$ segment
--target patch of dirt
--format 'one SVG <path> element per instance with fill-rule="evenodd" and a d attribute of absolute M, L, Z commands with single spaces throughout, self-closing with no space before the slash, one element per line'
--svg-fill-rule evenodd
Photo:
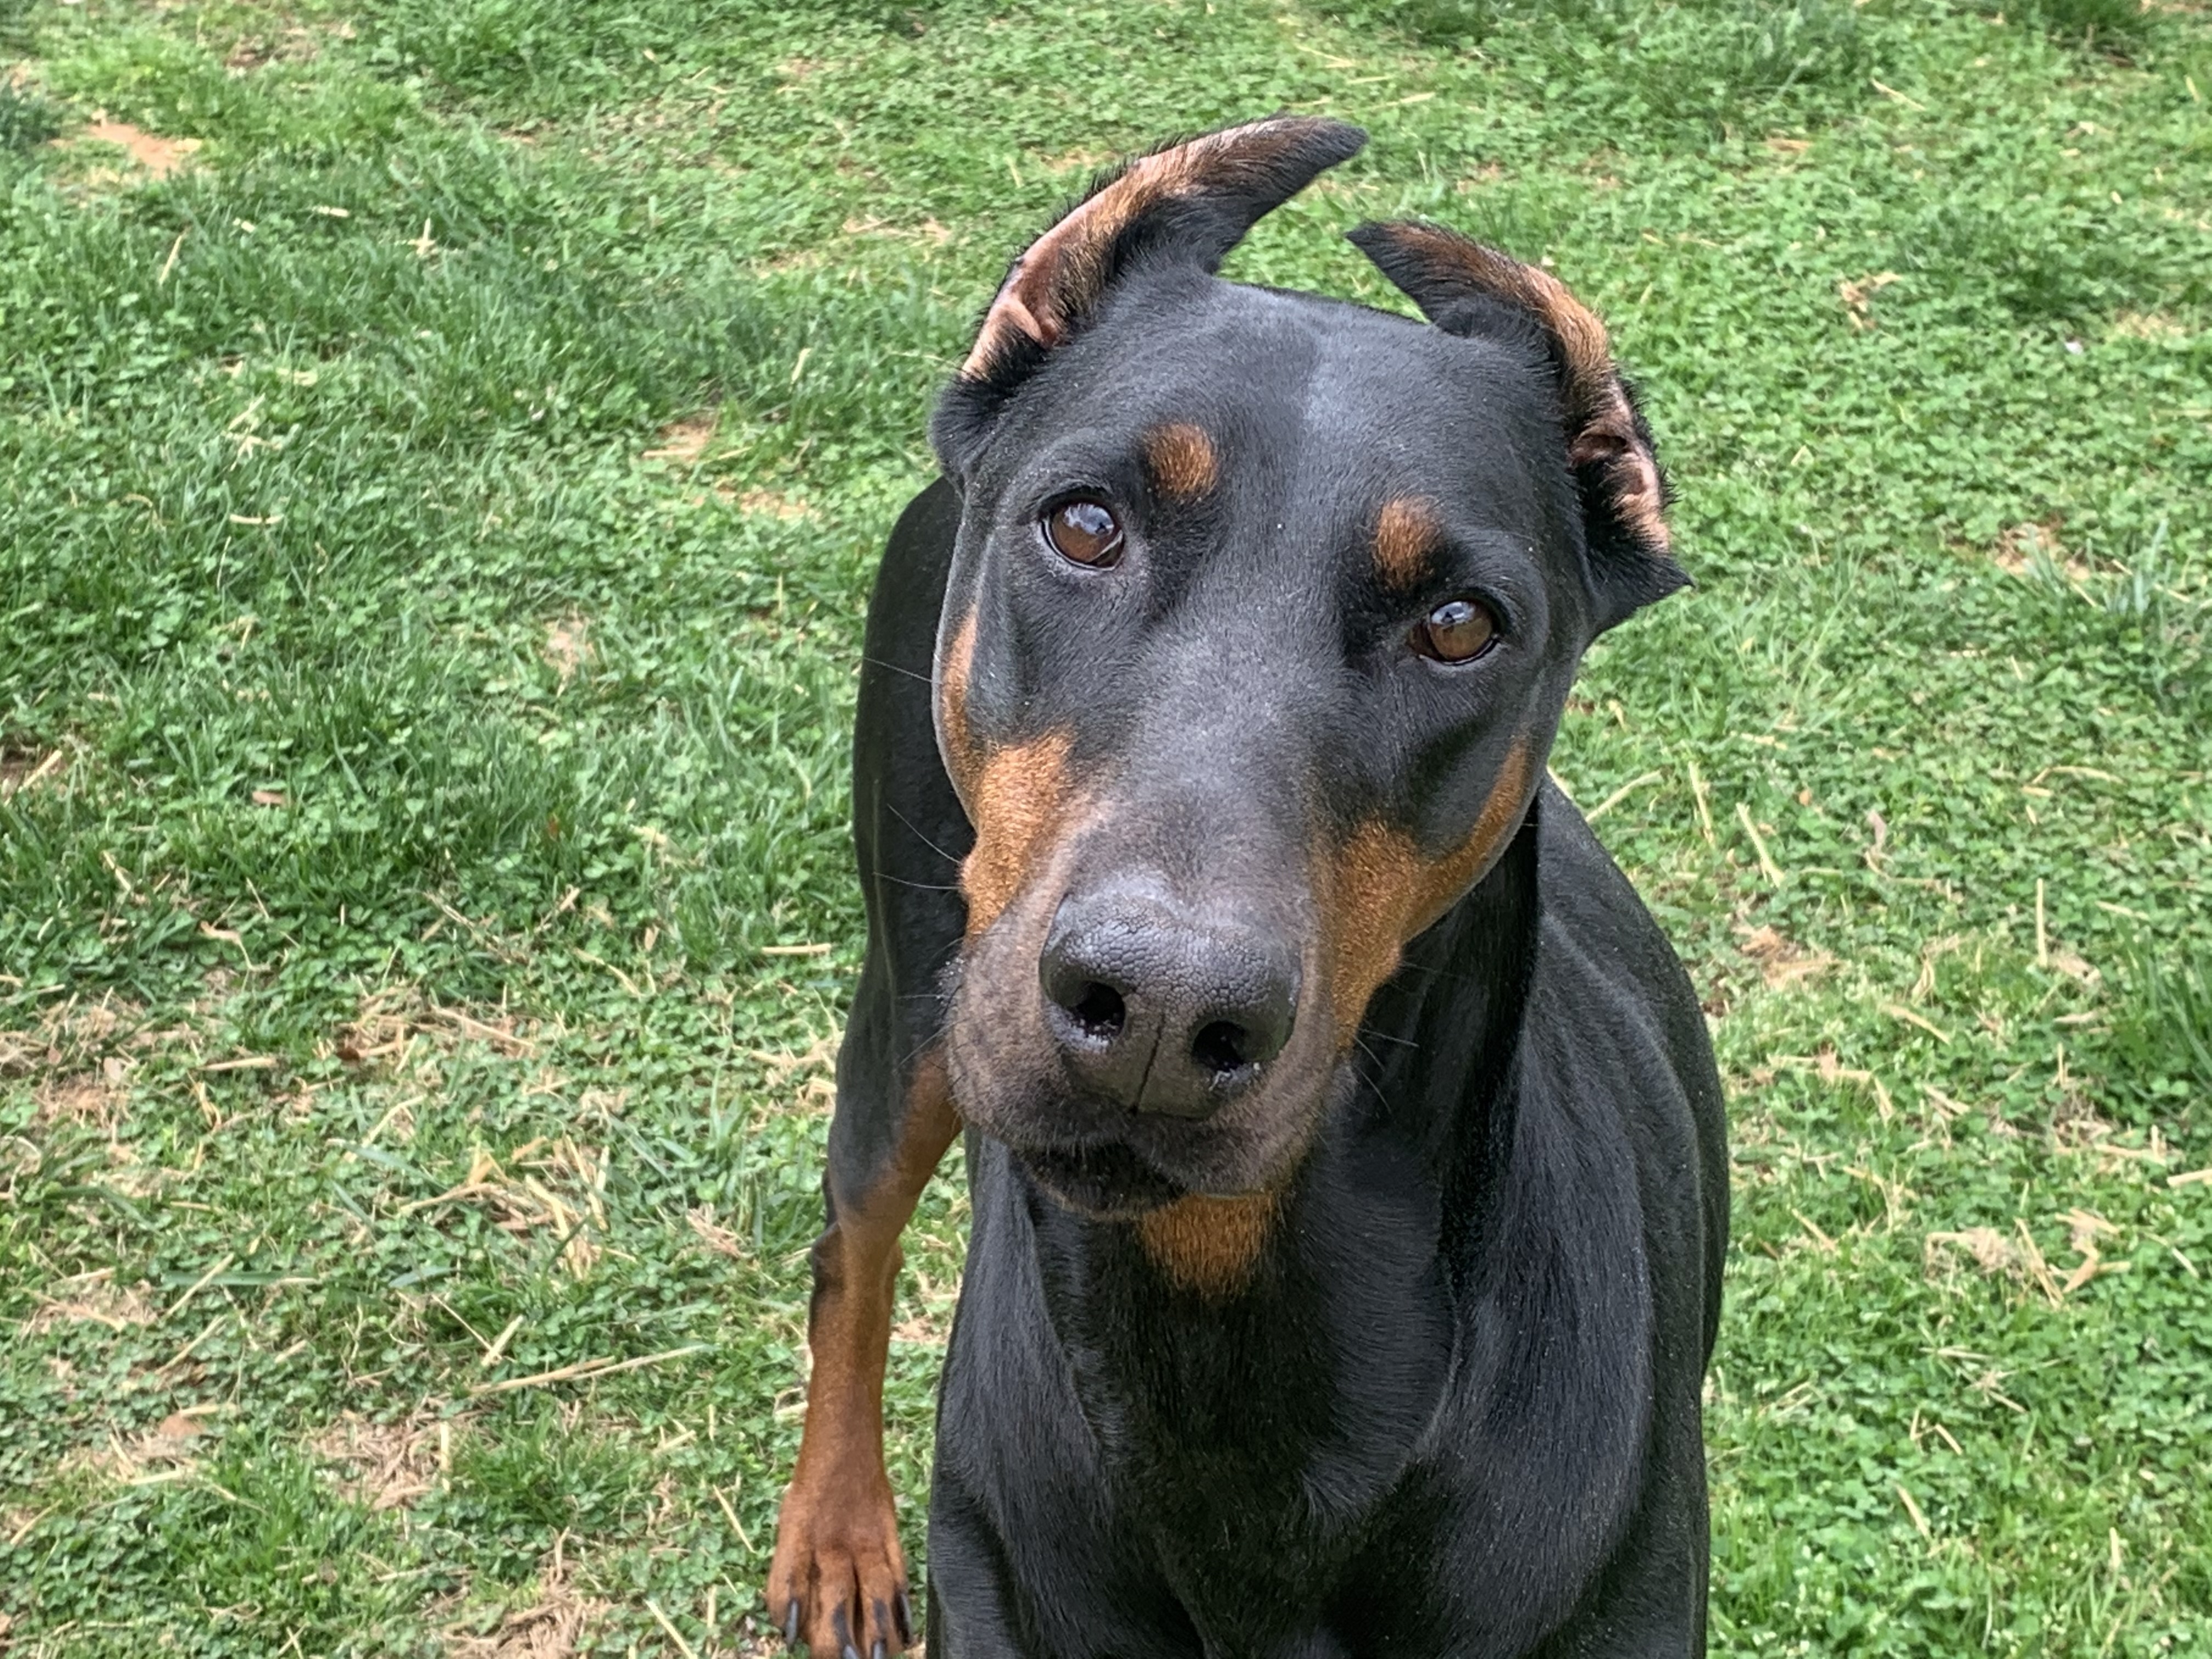
<path fill-rule="evenodd" d="M 569 616 L 547 624 L 545 640 L 541 653 L 544 660 L 556 670 L 559 685 L 563 689 L 590 660 L 592 653 L 588 618 L 573 611 Z"/>
<path fill-rule="evenodd" d="M 416 1036 L 427 1036 L 434 1046 L 450 1049 L 469 1042 L 480 1042 L 508 1058 L 526 1058 L 536 1054 L 538 1044 L 533 1025 L 504 1011 L 488 1010 L 480 1017 L 459 1009 L 427 1003 L 417 991 L 405 988 L 376 993 L 362 1001 L 356 1019 L 338 1028 L 326 1051 L 351 1066 L 404 1057 Z"/>
<path fill-rule="evenodd" d="M 459 1624 L 446 1627 L 447 1652 L 453 1659 L 568 1659 L 579 1652 L 586 1633 L 602 1619 L 611 1604 L 577 1592 L 557 1539 L 553 1555 L 540 1577 L 535 1602 L 507 1613 L 495 1629 L 484 1633 Z"/>
<path fill-rule="evenodd" d="M 781 274 L 821 269 L 829 263 L 827 253 L 819 246 L 806 246 L 790 249 L 760 262 L 757 268 L 763 273 Z"/>
<path fill-rule="evenodd" d="M 55 787 L 59 786 L 67 751 L 58 749 L 41 753 L 0 745 L 0 799 L 5 799 L 16 793 L 40 787 Z"/>
<path fill-rule="evenodd" d="M 150 133 L 131 124 L 111 120 L 100 115 L 78 134 L 56 142 L 71 149 L 90 143 L 119 148 L 131 164 L 156 179 L 169 178 L 189 164 L 192 155 L 201 148 L 201 141 L 195 138 L 170 138 Z M 109 170 L 97 168 L 88 182 L 101 181 L 99 175 L 106 173 L 109 182 L 121 178 Z"/>
<path fill-rule="evenodd" d="M 691 1207 L 687 1212 L 686 1220 L 696 1237 L 711 1251 L 733 1259 L 744 1260 L 750 1254 L 737 1233 L 720 1224 L 711 1205 Z"/>
<path fill-rule="evenodd" d="M 825 1110 L 834 1106 L 836 1096 L 835 1068 L 842 1034 L 819 1037 L 804 1051 L 752 1051 L 750 1057 L 763 1066 L 767 1073 L 770 1094 L 793 1099 L 798 1104 Z"/>
<path fill-rule="evenodd" d="M 1753 929 L 1739 929 L 1740 948 L 1759 968 L 1762 980 L 1769 989 L 1778 990 L 1818 977 L 1834 963 L 1834 958 L 1824 952 L 1807 949 L 1790 940 L 1771 924 Z"/>
<path fill-rule="evenodd" d="M 280 33 L 270 35 L 246 35 L 235 40 L 223 58 L 226 69 L 232 76 L 246 75 L 274 63 L 306 64 L 320 58 L 327 40 L 353 40 L 357 36 L 352 23 L 343 21 L 325 30 L 288 21 Z"/>
<path fill-rule="evenodd" d="M 659 461 L 684 466 L 695 465 L 705 453 L 715 434 L 719 417 L 716 411 L 709 410 L 670 424 L 660 429 L 659 447 L 642 452 L 641 460 Z"/>
<path fill-rule="evenodd" d="M 505 1162 L 511 1170 L 483 1147 L 476 1147 L 464 1177 L 443 1193 L 403 1205 L 401 1212 L 439 1212 L 464 1204 L 483 1204 L 495 1225 L 520 1238 L 539 1226 L 550 1227 L 562 1243 L 560 1259 L 577 1280 L 586 1279 L 601 1249 L 597 1240 L 609 1231 L 604 1196 L 610 1160 L 606 1150 L 588 1148 L 564 1135 L 556 1139 L 535 1139 L 514 1150 Z"/>
<path fill-rule="evenodd" d="M 2068 1227 L 2069 1247 L 2078 1259 L 2059 1279 L 2024 1221 L 2017 1222 L 2010 1236 L 1993 1227 L 1975 1227 L 1958 1232 L 1929 1233 L 1925 1248 L 1928 1267 L 1932 1273 L 1939 1262 L 1939 1245 L 1966 1254 L 1985 1276 L 2002 1276 L 2039 1291 L 2054 1307 L 2100 1275 L 2127 1271 L 2130 1262 L 2106 1261 L 2100 1241 L 2117 1238 L 2120 1230 L 2099 1214 L 2075 1208 L 2057 1218 Z"/>
<path fill-rule="evenodd" d="M 2078 582 L 2095 574 L 2089 563 L 2067 551 L 2061 539 L 2063 520 L 2054 514 L 2039 521 L 2024 521 L 2001 534 L 1992 554 L 1996 565 L 2008 574 L 2017 576 L 2029 575 L 2039 554 L 2066 577 Z"/>
<path fill-rule="evenodd" d="M 2115 336 L 2154 342 L 2180 339 L 2187 337 L 2189 331 L 2177 319 L 2163 313 L 2124 310 L 2112 319 L 2109 331 Z"/>
<path fill-rule="evenodd" d="M 2013 1241 L 1997 1229 L 1984 1226 L 1957 1231 L 1933 1231 L 1927 1236 L 1925 1249 L 1926 1262 L 1932 1272 L 1944 1258 L 1945 1249 L 1963 1254 L 1986 1276 L 2004 1276 L 2017 1279 L 2023 1276 L 2024 1260 Z"/>
<path fill-rule="evenodd" d="M 90 1123 L 107 1131 L 115 1126 L 134 1064 L 127 1058 L 112 1054 L 100 1062 L 99 1069 L 45 1078 L 33 1091 L 37 1121 L 43 1124 Z"/>
<path fill-rule="evenodd" d="M 753 489 L 736 495 L 735 503 L 740 512 L 749 515 L 773 517 L 781 521 L 790 522 L 814 517 L 812 507 L 781 492 L 763 489 Z"/>
<path fill-rule="evenodd" d="M 105 1448 L 79 1452 L 64 1460 L 64 1469 L 84 1469 L 123 1484 L 136 1483 L 153 1470 L 188 1470 L 193 1467 L 192 1452 L 210 1430 L 206 1419 L 224 1409 L 217 1403 L 185 1407 L 170 1414 L 152 1428 L 127 1440 L 112 1431 Z"/>
<path fill-rule="evenodd" d="M 942 247 L 953 240 L 951 230 L 933 217 L 926 218 L 918 226 L 902 227 L 883 219 L 872 217 L 848 217 L 841 226 L 842 234 L 849 236 L 909 241 Z"/>
<path fill-rule="evenodd" d="M 2086 988 L 2094 990 L 2101 984 L 2103 976 L 2098 969 L 2079 955 L 2065 949 L 2054 947 L 2050 952 L 2051 965 L 2078 981 Z"/>
<path fill-rule="evenodd" d="M 112 1331 L 150 1325 L 160 1317 L 160 1310 L 149 1297 L 147 1286 L 135 1285 L 118 1289 L 110 1281 L 111 1270 L 104 1269 L 96 1273 L 62 1281 L 53 1288 L 64 1294 L 40 1298 L 40 1307 L 20 1327 L 22 1336 L 33 1336 L 69 1323 L 97 1323 Z"/>
<path fill-rule="evenodd" d="M 752 1616 L 749 1615 L 743 1620 L 739 1631 L 727 1650 L 738 1659 L 773 1659 L 787 1651 L 779 1637 L 771 1635 L 762 1629 Z M 923 1646 L 918 1643 L 908 1650 L 911 1659 L 926 1659 Z"/>
<path fill-rule="evenodd" d="M 1109 153 L 1078 148 L 1056 155 L 1038 158 L 1042 166 L 1054 174 L 1079 171 L 1087 173 L 1095 173 L 1110 164 L 1116 158 Z"/>
<path fill-rule="evenodd" d="M 1871 309 L 1873 297 L 1883 289 L 1903 279 L 1898 272 L 1884 270 L 1855 280 L 1838 281 L 1838 292 L 1851 326 L 1856 330 L 1865 330 L 1876 325 Z"/>
<path fill-rule="evenodd" d="M 104 994 L 98 1002 L 88 1004 L 75 997 L 47 1008 L 33 1028 L 0 1030 L 0 1077 L 28 1074 L 52 1076 L 99 1069 L 106 1076 L 103 1061 L 189 1034 L 144 1030 L 144 1009 L 129 1001 Z"/>
<path fill-rule="evenodd" d="M 308 1441 L 308 1449 L 319 1457 L 344 1469 L 340 1488 L 346 1496 L 377 1512 L 405 1506 L 433 1490 L 443 1471 L 444 1448 L 450 1444 L 451 1425 L 442 1425 L 427 1405 L 398 1423 L 377 1423 L 349 1412 Z"/>

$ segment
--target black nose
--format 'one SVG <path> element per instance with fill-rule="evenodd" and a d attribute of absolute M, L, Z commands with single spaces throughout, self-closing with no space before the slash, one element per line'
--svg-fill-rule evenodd
<path fill-rule="evenodd" d="M 1148 891 L 1109 891 L 1063 900 L 1039 963 L 1046 1016 L 1071 1069 L 1088 1087 L 1133 1109 L 1193 1117 L 1207 1115 L 1240 1091 L 1282 1049 L 1291 1031 L 1298 988 L 1296 959 L 1285 945 L 1246 928 L 1196 920 Z"/>

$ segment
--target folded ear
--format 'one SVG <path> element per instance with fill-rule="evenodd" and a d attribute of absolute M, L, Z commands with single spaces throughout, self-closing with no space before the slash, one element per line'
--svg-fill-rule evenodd
<path fill-rule="evenodd" d="M 1091 319 L 1110 289 L 1140 264 L 1179 264 L 1212 273 L 1260 217 L 1295 194 L 1321 172 L 1355 154 L 1365 142 L 1364 131 L 1333 119 L 1284 116 L 1221 130 L 1136 159 L 1102 178 L 1091 192 L 1015 260 L 984 320 L 975 343 L 938 412 L 932 434 L 949 469 L 958 471 L 953 459 L 1007 395 Z"/>
<path fill-rule="evenodd" d="M 1690 582 L 1674 557 L 1664 512 L 1668 496 L 1650 431 L 1612 357 L 1605 325 L 1548 272 L 1432 224 L 1405 222 L 1364 224 L 1349 233 L 1351 240 L 1440 328 L 1462 335 L 1522 331 L 1533 322 L 1546 341 L 1559 380 L 1565 420 L 1566 454 L 1580 489 L 1600 631 Z"/>

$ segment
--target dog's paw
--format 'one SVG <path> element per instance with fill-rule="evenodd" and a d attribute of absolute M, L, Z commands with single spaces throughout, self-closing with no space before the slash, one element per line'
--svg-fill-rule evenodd
<path fill-rule="evenodd" d="M 886 1659 L 912 1646 L 914 1633 L 904 1561 L 889 1484 L 878 1470 L 872 1480 L 795 1480 L 784 1498 L 767 1591 L 770 1621 L 791 1646 L 805 1644 L 813 1659 Z"/>

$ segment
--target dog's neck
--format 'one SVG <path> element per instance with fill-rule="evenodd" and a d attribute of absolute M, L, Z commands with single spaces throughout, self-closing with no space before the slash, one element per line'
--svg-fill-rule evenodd
<path fill-rule="evenodd" d="M 1444 917 L 1407 947 L 1404 962 L 1371 1002 L 1360 1041 L 1367 1066 L 1360 1104 L 1391 1133 L 1414 1146 L 1437 1186 L 1441 1206 L 1438 1251 L 1459 1290 L 1468 1265 L 1482 1247 L 1492 1191 L 1503 1173 L 1513 1143 L 1516 1094 L 1513 1086 L 1540 938 L 1539 848 L 1543 799 L 1540 791 L 1518 831 L 1493 869 Z"/>
<path fill-rule="evenodd" d="M 1408 948 L 1403 966 L 1375 1000 L 1356 1051 L 1357 1075 L 1283 1199 L 1248 1278 L 1229 1292 L 1208 1295 L 1173 1285 L 1147 1256 L 1133 1224 L 1083 1219 L 1021 1182 L 1045 1307 L 1110 1479 L 1127 1481 L 1170 1531 L 1181 1505 L 1198 1528 L 1232 1490 L 1251 1515 L 1276 1510 L 1301 1528 L 1353 1527 L 1432 1427 L 1455 1364 L 1455 1306 L 1483 1243 L 1488 1194 L 1512 1143 L 1513 1074 L 1538 930 L 1535 808 L 1498 866 L 1454 910 Z"/>

